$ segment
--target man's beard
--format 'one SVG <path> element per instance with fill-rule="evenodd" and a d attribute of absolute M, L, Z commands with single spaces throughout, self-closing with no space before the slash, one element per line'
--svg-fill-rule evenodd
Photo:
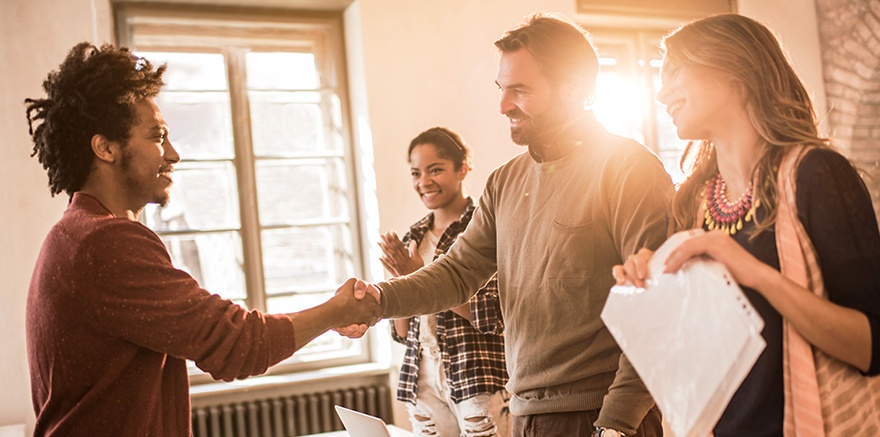
<path fill-rule="evenodd" d="M 562 105 L 551 104 L 549 109 L 533 116 L 528 116 L 517 108 L 510 111 L 506 114 L 509 118 L 516 118 L 528 120 L 522 127 L 510 127 L 511 137 L 512 141 L 516 144 L 526 146 L 545 146 L 552 142 L 560 132 L 561 127 L 565 125 L 566 117 L 558 110 Z"/>
<path fill-rule="evenodd" d="M 127 144 L 123 146 L 121 158 L 121 166 L 125 174 L 125 179 L 124 183 L 127 187 L 135 192 L 139 191 L 143 188 L 142 183 L 135 178 L 131 176 L 132 170 L 132 158 L 131 153 L 127 148 Z M 170 200 L 170 194 L 164 190 L 161 195 L 153 195 L 149 202 L 150 203 L 158 204 L 161 208 L 167 206 Z"/>
<path fill-rule="evenodd" d="M 510 135 L 513 142 L 518 145 L 523 145 L 527 146 L 533 142 L 533 135 L 535 128 L 533 124 L 533 119 L 529 118 L 527 126 L 515 127 L 511 126 L 510 131 Z M 515 109 L 506 114 L 509 118 L 517 118 L 524 119 L 525 115 L 520 109 Z"/>

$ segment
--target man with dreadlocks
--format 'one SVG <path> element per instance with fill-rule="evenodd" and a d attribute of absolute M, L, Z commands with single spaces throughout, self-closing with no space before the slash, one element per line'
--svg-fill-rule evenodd
<path fill-rule="evenodd" d="M 265 314 L 245 309 L 203 289 L 190 275 L 174 268 L 161 239 L 137 220 L 146 203 L 167 203 L 174 165 L 181 159 L 168 139 L 168 127 L 153 99 L 160 92 L 165 65 L 158 68 L 124 48 L 79 43 L 69 53 L 63 63 L 43 83 L 47 98 L 25 100 L 35 154 L 48 173 L 51 194 L 67 193 L 71 198 L 65 214 L 48 234 L 37 261 L 27 300 L 27 343 L 37 436 L 84 436 L 108 435 L 191 436 L 188 380 L 185 359 L 190 359 L 216 379 L 229 380 L 260 374 L 330 328 L 356 323 L 373 324 L 380 311 L 375 299 L 355 300 L 351 293 L 340 293 L 322 305 L 294 314 Z"/>

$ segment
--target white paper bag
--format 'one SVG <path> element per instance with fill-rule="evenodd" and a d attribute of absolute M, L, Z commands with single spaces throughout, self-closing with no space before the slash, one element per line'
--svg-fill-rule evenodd
<path fill-rule="evenodd" d="M 676 437 L 700 437 L 709 435 L 735 392 L 765 347 L 765 343 L 760 334 L 764 323 L 724 266 L 713 260 L 702 258 L 690 260 L 678 273 L 662 274 L 664 262 L 670 251 L 689 238 L 701 234 L 702 229 L 676 233 L 656 251 L 648 267 L 649 275 L 644 288 L 627 285 L 613 286 L 601 317 L 651 393 Z"/>

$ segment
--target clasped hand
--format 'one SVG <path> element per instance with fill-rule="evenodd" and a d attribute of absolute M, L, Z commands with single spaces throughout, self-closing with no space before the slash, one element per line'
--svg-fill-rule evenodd
<path fill-rule="evenodd" d="M 338 288 L 336 294 L 330 299 L 338 305 L 336 310 L 339 317 L 334 319 L 343 327 L 354 326 L 362 326 L 364 333 L 369 326 L 375 325 L 381 318 L 382 312 L 378 294 L 373 295 L 375 299 L 370 299 L 364 300 L 366 293 L 356 293 L 356 283 L 361 282 L 354 278 L 349 278 L 342 286 Z M 340 329 L 337 325 L 334 330 Z"/>
<path fill-rule="evenodd" d="M 350 278 L 337 290 L 336 295 L 350 296 L 357 301 L 361 301 L 368 295 L 372 296 L 375 300 L 369 299 L 370 307 L 375 307 L 375 316 L 367 319 L 363 322 L 358 322 L 345 326 L 333 328 L 333 330 L 340 334 L 349 338 L 361 338 L 365 334 L 367 330 L 381 319 L 381 299 L 379 291 L 375 286 L 367 282 L 354 278 Z"/>

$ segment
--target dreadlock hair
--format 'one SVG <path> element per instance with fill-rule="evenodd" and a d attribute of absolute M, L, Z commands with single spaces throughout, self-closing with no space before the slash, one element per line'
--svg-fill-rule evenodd
<path fill-rule="evenodd" d="M 83 186 L 91 170 L 95 157 L 90 146 L 93 135 L 104 135 L 108 140 L 127 144 L 131 127 L 137 122 L 133 104 L 143 99 L 155 97 L 163 86 L 162 75 L 166 68 L 165 64 L 155 70 L 148 60 L 133 55 L 128 48 L 104 44 L 99 48 L 88 42 L 81 42 L 71 49 L 57 71 L 51 71 L 42 85 L 47 98 L 25 100 L 29 131 L 34 143 L 32 156 L 36 156 L 48 173 L 48 185 L 52 196 L 64 192 L 71 196 Z"/>
<path fill-rule="evenodd" d="M 465 143 L 461 136 L 450 129 L 438 126 L 429 129 L 416 136 L 410 143 L 407 153 L 407 161 L 410 162 L 410 157 L 414 148 L 417 146 L 427 144 L 433 145 L 439 157 L 450 160 L 454 165 L 454 170 L 459 171 L 464 163 L 470 165 L 470 149 Z"/>
<path fill-rule="evenodd" d="M 752 19 L 736 14 L 721 14 L 694 21 L 679 28 L 662 39 L 661 48 L 666 62 L 679 66 L 702 66 L 722 71 L 732 76 L 745 90 L 747 115 L 763 142 L 760 158 L 751 176 L 754 186 L 754 196 L 767 211 L 762 221 L 755 218 L 756 228 L 752 238 L 775 225 L 777 209 L 776 174 L 782 158 L 788 147 L 802 145 L 830 148 L 829 140 L 818 135 L 816 115 L 809 94 L 795 72 L 775 35 L 765 26 Z M 688 143 L 681 160 L 681 167 L 687 178 L 679 187 L 672 201 L 673 226 L 676 230 L 692 228 L 699 206 L 699 195 L 704 183 L 718 171 L 717 156 L 714 144 L 706 140 Z"/>

